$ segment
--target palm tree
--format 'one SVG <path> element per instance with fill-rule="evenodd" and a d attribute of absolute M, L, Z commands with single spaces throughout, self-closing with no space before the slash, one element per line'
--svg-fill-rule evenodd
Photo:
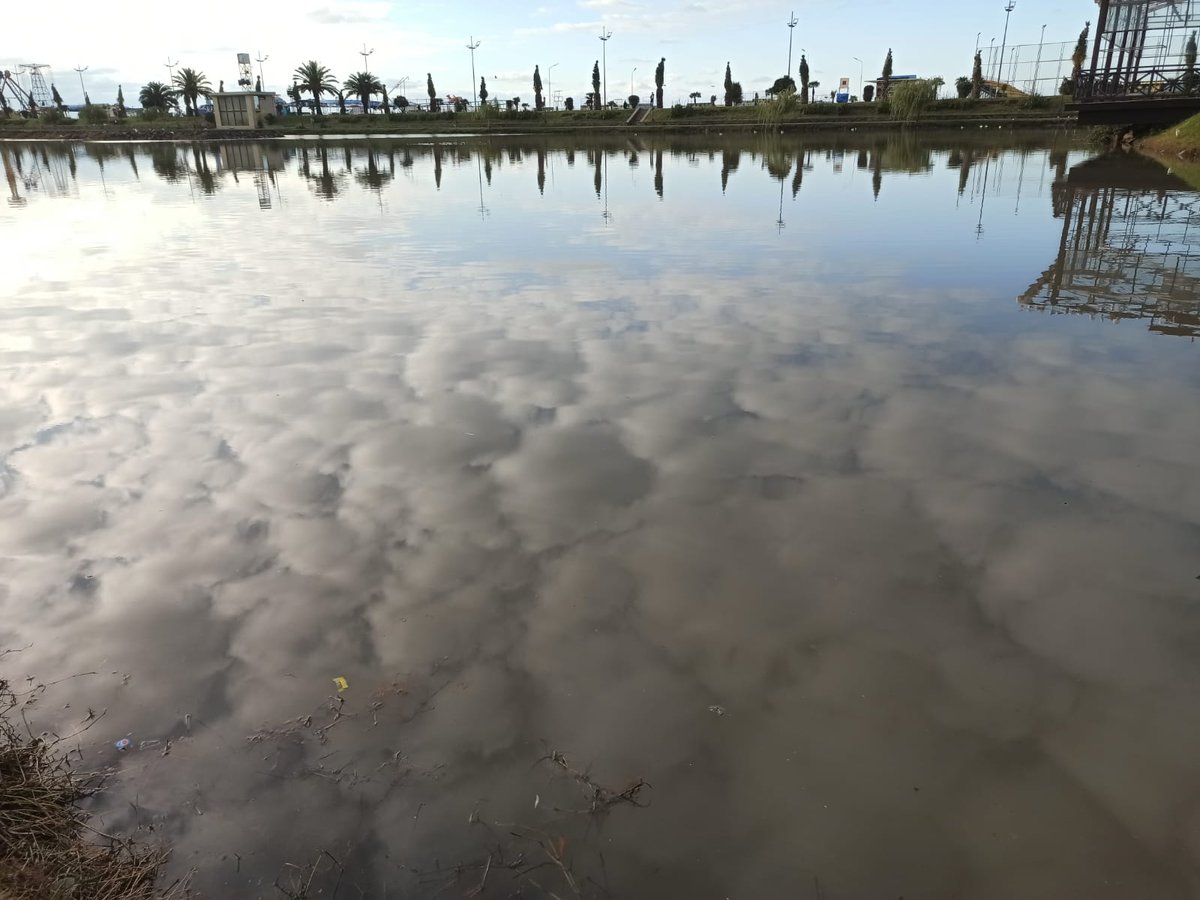
<path fill-rule="evenodd" d="M 198 100 L 201 95 L 208 97 L 212 92 L 212 87 L 203 73 L 187 67 L 181 69 L 174 75 L 173 84 L 176 93 L 184 98 L 187 115 L 194 116 L 197 112 Z"/>
<path fill-rule="evenodd" d="M 139 101 L 143 109 L 157 109 L 164 112 L 169 109 L 178 107 L 175 92 L 165 84 L 152 80 L 142 87 L 139 94 Z"/>
<path fill-rule="evenodd" d="M 338 92 L 338 88 L 330 69 L 313 60 L 309 60 L 297 68 L 294 73 L 300 90 L 307 91 L 312 95 L 316 115 L 321 115 L 321 96 L 327 93 L 335 96 Z"/>
<path fill-rule="evenodd" d="M 345 91 L 358 97 L 361 102 L 364 115 L 369 112 L 370 97 L 375 94 L 384 92 L 384 86 L 376 77 L 367 72 L 359 72 L 353 74 L 346 79 L 343 85 Z"/>

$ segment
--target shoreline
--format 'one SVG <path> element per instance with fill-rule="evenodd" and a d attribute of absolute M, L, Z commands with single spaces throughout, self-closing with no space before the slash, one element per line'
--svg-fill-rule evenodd
<path fill-rule="evenodd" d="M 362 120 L 348 122 L 327 120 L 312 128 L 308 118 L 297 128 L 273 127 L 251 130 L 232 130 L 190 126 L 172 128 L 156 124 L 150 127 L 69 125 L 23 127 L 0 123 L 0 140 L 71 142 L 116 141 L 224 142 L 306 138 L 443 137 L 493 137 L 543 135 L 609 135 L 758 133 L 769 131 L 785 134 L 828 133 L 901 133 L 913 131 L 981 129 L 1059 131 L 1079 128 L 1075 115 L 1039 111 L 1028 114 L 1007 113 L 983 115 L 929 115 L 915 122 L 903 123 L 881 115 L 816 117 L 768 124 L 756 120 L 650 121 L 633 126 L 610 120 L 591 124 L 580 122 L 562 123 L 525 121 L 501 122 L 414 121 L 410 123 L 385 121 L 362 128 Z"/>

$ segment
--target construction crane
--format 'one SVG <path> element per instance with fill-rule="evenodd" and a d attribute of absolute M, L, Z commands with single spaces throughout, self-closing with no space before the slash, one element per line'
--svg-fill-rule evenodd
<path fill-rule="evenodd" d="M 37 115 L 38 107 L 32 94 L 20 85 L 13 73 L 7 69 L 0 72 L 0 114 L 7 117 L 12 113 L 14 105 L 19 113 L 26 117 L 33 117 Z"/>

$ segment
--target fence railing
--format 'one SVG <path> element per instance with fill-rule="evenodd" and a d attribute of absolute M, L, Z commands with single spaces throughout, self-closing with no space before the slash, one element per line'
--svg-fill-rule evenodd
<path fill-rule="evenodd" d="M 1180 66 L 1156 67 L 1116 73 L 1090 72 L 1081 73 L 1074 95 L 1077 101 L 1129 98 L 1177 97 L 1200 95 L 1200 72 Z"/>

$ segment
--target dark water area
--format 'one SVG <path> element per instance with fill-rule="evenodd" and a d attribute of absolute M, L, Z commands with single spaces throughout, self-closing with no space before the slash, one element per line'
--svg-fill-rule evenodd
<path fill-rule="evenodd" d="M 0 652 L 0 676 L 38 692 L 32 726 L 72 737 L 82 767 L 111 770 L 107 790 L 92 801 L 98 829 L 171 845 L 170 879 L 190 871 L 198 897 L 323 897 L 967 898 L 1200 897 L 1200 195 L 1172 171 L 1136 157 L 1100 157 L 1065 138 L 978 132 L 943 136 L 614 138 L 588 143 L 522 138 L 183 144 L 0 144 L 7 188 L 0 223 Z"/>

